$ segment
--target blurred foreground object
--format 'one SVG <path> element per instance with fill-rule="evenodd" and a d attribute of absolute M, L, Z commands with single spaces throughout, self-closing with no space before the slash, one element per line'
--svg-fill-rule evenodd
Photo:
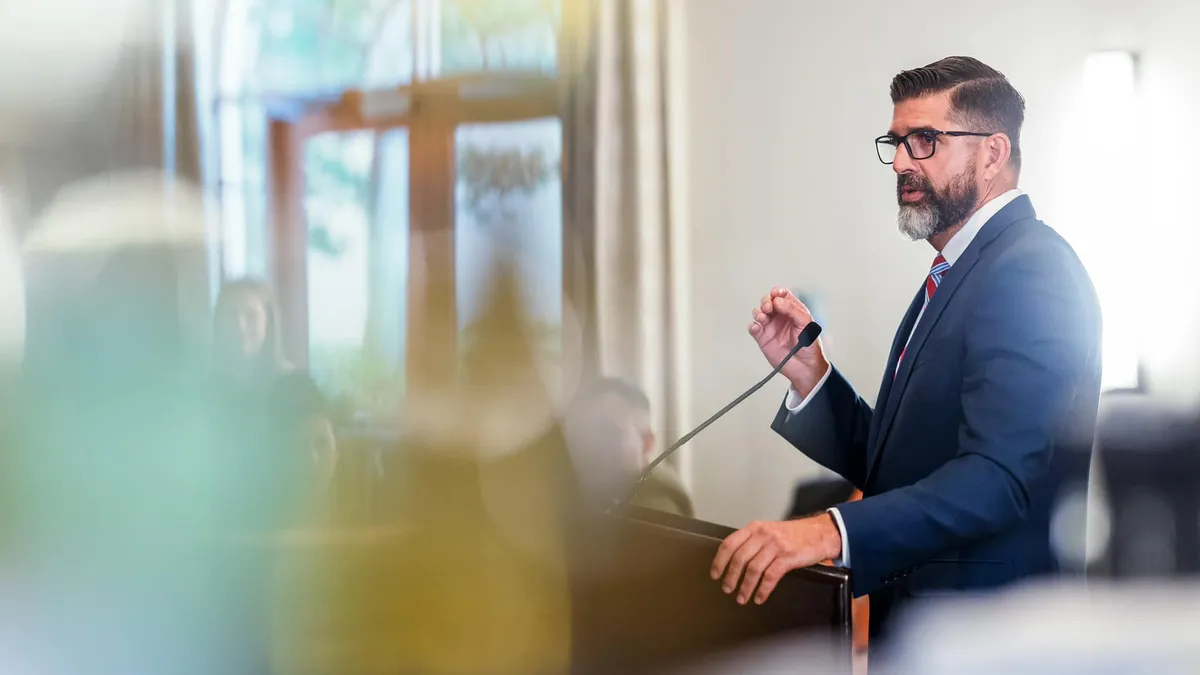
<path fill-rule="evenodd" d="M 20 617 L 21 640 L 5 635 L 19 651 L 4 651 L 29 665 L 26 672 L 126 674 L 240 672 L 249 653 L 238 648 L 247 599 L 233 592 L 231 571 L 211 544 L 212 513 L 221 496 L 195 376 L 199 369 L 207 290 L 204 278 L 204 213 L 199 194 L 180 183 L 168 194 L 164 177 L 154 172 L 101 176 L 63 191 L 24 241 L 28 320 L 24 363 L 20 381 L 21 413 L 16 441 L 6 449 L 5 493 L 14 504 L 9 564 L 4 582 L 22 590 L 4 610 Z"/>
<path fill-rule="evenodd" d="M 665 671 L 671 675 L 777 675 L 785 673 L 808 673 L 826 675 L 834 675 L 848 672 L 845 655 L 820 640 L 808 639 L 801 635 L 785 635 L 780 637 L 756 641 L 688 665 Z M 852 671 L 857 674 L 865 672 L 856 668 Z"/>
<path fill-rule="evenodd" d="M 145 40 L 135 31 L 141 17 L 132 10 L 147 5 L 129 0 L 38 0 L 34 2 L 6 2 L 0 5 L 0 100 L 5 101 L 0 113 L 0 142 L 28 144 L 51 128 L 75 122 L 89 112 L 87 106 L 106 84 L 119 59 L 123 44 Z"/>
<path fill-rule="evenodd" d="M 1089 578 L 1111 577 L 1124 580 L 1164 580 L 1200 574 L 1200 451 L 1200 418 L 1194 406 L 1136 393 L 1108 394 L 1104 399 L 1097 427 L 1097 478 L 1102 484 L 1088 516 L 1089 534 L 1086 550 Z"/>
<path fill-rule="evenodd" d="M 479 329 L 485 339 L 475 341 L 454 373 L 429 366 L 446 362 L 453 345 L 429 344 L 416 361 L 425 368 L 405 392 L 407 437 L 404 445 L 407 493 L 401 496 L 395 523 L 365 531 L 329 530 L 275 546 L 273 658 L 278 673 L 551 673 L 568 671 L 571 640 L 570 604 L 566 557 L 565 520 L 573 491 L 565 446 L 555 422 L 557 414 L 534 361 L 534 344 L 511 269 L 500 265 L 491 279 L 492 295 Z M 431 315 L 454 309 L 432 306 L 423 309 Z"/>
<path fill-rule="evenodd" d="M 16 228 L 4 196 L 0 192 L 0 372 L 20 362 L 23 356 L 25 333 L 25 289 Z"/>
<path fill-rule="evenodd" d="M 925 605 L 904 618 L 890 657 L 880 662 L 873 657 L 872 671 L 893 675 L 993 674 L 1060 675 L 1107 673 L 1169 675 L 1195 673 L 1200 659 L 1200 646 L 1195 633 L 1200 623 L 1200 586 L 1193 584 L 1135 584 L 1119 586 L 1092 583 L 1087 586 L 1077 585 L 1030 584 L 1002 595 L 956 599 Z"/>

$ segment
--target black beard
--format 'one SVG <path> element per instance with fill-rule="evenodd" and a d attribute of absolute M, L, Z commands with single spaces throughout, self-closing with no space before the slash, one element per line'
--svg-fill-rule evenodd
<path fill-rule="evenodd" d="M 965 222 L 974 209 L 978 199 L 978 187 L 975 181 L 975 170 L 973 166 L 952 179 L 944 190 L 936 190 L 927 179 L 913 174 L 902 174 L 897 177 L 897 198 L 902 210 L 907 208 L 928 210 L 932 216 L 932 221 L 923 235 L 927 238 L 943 233 L 953 226 Z M 903 188 L 919 190 L 925 192 L 925 199 L 922 203 L 912 204 L 903 201 Z"/>

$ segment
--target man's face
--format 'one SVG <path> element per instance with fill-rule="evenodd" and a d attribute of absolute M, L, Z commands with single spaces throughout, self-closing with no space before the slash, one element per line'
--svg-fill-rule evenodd
<path fill-rule="evenodd" d="M 914 160 L 902 144 L 897 150 L 892 169 L 897 173 L 898 225 L 901 232 L 911 240 L 926 239 L 942 233 L 966 220 L 975 209 L 980 190 L 977 180 L 980 137 L 954 137 L 938 135 L 932 138 L 935 151 L 926 159 Z M 889 133 L 897 138 L 915 131 L 980 131 L 963 128 L 949 119 L 950 104 L 949 93 L 943 93 L 906 101 L 896 104 Z M 908 140 L 914 145 L 923 141 L 915 135 Z"/>

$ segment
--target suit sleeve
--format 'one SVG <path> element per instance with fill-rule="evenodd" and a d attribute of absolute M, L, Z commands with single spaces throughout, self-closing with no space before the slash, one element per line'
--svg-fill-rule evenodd
<path fill-rule="evenodd" d="M 1027 517 L 1035 484 L 1048 472 L 1055 441 L 1066 424 L 1077 389 L 1094 378 L 1099 338 L 1099 316 L 1091 286 L 1072 253 L 1064 247 L 1044 245 L 1011 250 L 997 264 L 997 278 L 968 318 L 962 391 L 963 419 L 959 430 L 957 455 L 929 476 L 912 485 L 839 506 L 854 562 L 856 594 L 868 593 L 886 582 L 888 576 L 948 551 L 1009 529 Z"/>
<path fill-rule="evenodd" d="M 873 412 L 870 406 L 864 401 L 836 368 L 832 368 L 822 386 L 811 394 L 803 409 L 795 413 L 788 411 L 786 401 L 780 406 L 771 428 L 808 457 L 838 474 L 860 489 L 865 481 L 867 439 Z"/>

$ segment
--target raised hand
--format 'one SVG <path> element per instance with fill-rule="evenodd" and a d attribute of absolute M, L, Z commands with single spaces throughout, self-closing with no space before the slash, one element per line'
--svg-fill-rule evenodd
<path fill-rule="evenodd" d="M 801 332 L 813 319 L 807 307 L 788 289 L 776 287 L 771 290 L 752 311 L 753 320 L 749 327 L 749 332 L 772 367 L 776 367 L 794 346 Z M 786 377 L 801 396 L 807 396 L 825 373 L 829 366 L 819 339 L 811 346 L 801 350 L 786 364 L 781 372 Z"/>

